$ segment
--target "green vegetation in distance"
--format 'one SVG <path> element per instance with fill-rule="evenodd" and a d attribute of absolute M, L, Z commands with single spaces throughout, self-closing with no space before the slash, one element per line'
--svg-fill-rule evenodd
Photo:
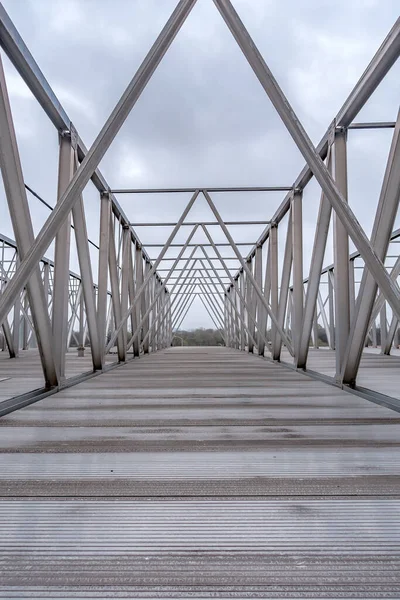
<path fill-rule="evenodd" d="M 221 334 L 219 330 L 200 328 L 191 330 L 190 331 L 180 330 L 175 332 L 172 342 L 172 346 L 221 346 L 225 345 Z"/>

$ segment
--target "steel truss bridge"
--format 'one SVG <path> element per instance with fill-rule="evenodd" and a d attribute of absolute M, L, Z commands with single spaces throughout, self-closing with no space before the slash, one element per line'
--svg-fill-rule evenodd
<path fill-rule="evenodd" d="M 400 19 L 391 30 L 315 148 L 230 1 L 213 1 L 307 164 L 294 182 L 272 186 L 121 189 L 108 184 L 98 166 L 197 0 L 180 0 L 91 147 L 87 149 L 4 8 L 0 4 L 0 45 L 52 123 L 60 140 L 57 202 L 48 203 L 24 180 L 4 73 L 0 62 L 0 165 L 14 239 L 0 233 L 0 321 L 2 329 L 0 360 L 0 503 L 0 598 L 258 597 L 263 598 L 398 598 L 400 594 L 400 364 L 399 341 L 400 297 L 400 230 L 395 229 L 400 197 L 400 113 L 383 122 L 358 122 L 357 115 L 397 60 L 400 52 Z M 390 129 L 392 139 L 370 237 L 365 234 L 347 200 L 347 138 L 363 129 Z M 161 194 L 186 195 L 189 201 L 178 220 L 132 223 L 117 202 L 121 194 Z M 203 303 L 221 337 L 221 348 L 171 348 L 171 342 L 196 297 Z M 217 209 L 219 194 L 282 192 L 282 203 L 266 220 L 230 220 Z M 303 191 L 313 178 L 321 188 L 309 273 L 304 271 Z M 83 191 L 94 183 L 100 204 L 97 240 L 88 239 Z M 49 216 L 35 237 L 28 198 L 48 206 Z M 167 242 L 143 245 L 136 231 L 169 229 Z M 189 212 L 201 198 L 214 216 L 211 221 L 192 220 Z M 263 229 L 258 238 L 238 243 L 234 233 L 251 225 Z M 80 273 L 73 272 L 70 263 L 71 235 L 75 238 Z M 328 244 L 332 244 L 334 264 L 323 264 Z M 54 259 L 45 258 L 54 240 Z M 186 242 L 176 242 L 183 230 Z M 350 240 L 358 250 L 349 252 Z"/>

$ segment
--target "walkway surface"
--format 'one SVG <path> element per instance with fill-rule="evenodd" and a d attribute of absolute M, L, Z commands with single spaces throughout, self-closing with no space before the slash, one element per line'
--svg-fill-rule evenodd
<path fill-rule="evenodd" d="M 264 359 L 226 348 L 175 348 L 141 358 L 4 417 L 0 421 L 0 598 L 25 598 L 256 597 L 265 598 L 400 598 L 400 414 Z"/>

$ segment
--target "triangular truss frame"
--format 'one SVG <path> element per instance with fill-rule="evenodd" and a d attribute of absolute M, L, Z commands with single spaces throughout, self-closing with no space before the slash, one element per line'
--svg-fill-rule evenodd
<path fill-rule="evenodd" d="M 2 276 L 0 320 L 11 356 L 18 356 L 20 312 L 36 337 L 47 387 L 61 387 L 65 378 L 65 354 L 72 339 L 75 320 L 80 310 L 80 339 L 83 346 L 89 341 L 94 371 L 104 369 L 107 354 L 115 348 L 120 362 L 125 362 L 130 351 L 136 356 L 170 346 L 174 328 L 197 295 L 201 299 L 227 345 L 263 355 L 267 349 L 274 360 L 280 360 L 283 347 L 292 355 L 296 368 L 306 368 L 311 338 L 318 347 L 318 319 L 323 322 L 330 347 L 336 351 L 336 383 L 354 385 L 363 347 L 379 313 L 385 352 L 389 352 L 400 320 L 399 259 L 389 268 L 385 266 L 389 245 L 400 235 L 393 231 L 400 196 L 400 112 L 395 123 L 353 124 L 353 120 L 400 54 L 400 18 L 395 24 L 319 145 L 314 146 L 238 15 L 230 0 L 212 0 L 307 164 L 293 185 L 276 187 L 174 189 L 193 193 L 190 200 L 156 259 L 152 262 L 116 201 L 115 193 L 144 191 L 110 189 L 97 167 L 197 1 L 180 0 L 161 32 L 89 150 L 86 149 L 2 6 L 0 43 L 59 131 L 60 155 L 57 202 L 38 235 L 34 235 L 12 116 L 5 76 L 0 62 L 0 163 L 18 254 L 11 277 Z M 367 237 L 347 201 L 347 164 L 346 141 L 349 128 L 392 127 L 394 131 L 371 238 Z M 288 194 L 248 256 L 244 257 L 210 195 L 224 189 L 232 192 L 284 190 Z M 303 278 L 302 208 L 304 188 L 313 175 L 322 189 L 309 277 Z M 98 285 L 94 284 L 82 193 L 91 178 L 101 192 Z M 200 193 L 206 200 L 216 223 L 196 222 L 164 279 L 159 276 L 160 266 Z M 233 277 L 208 228 L 218 224 L 241 267 Z M 70 236 L 73 223 L 80 269 L 79 291 L 71 293 L 69 262 Z M 196 244 L 190 258 L 183 257 L 197 229 L 203 231 L 216 257 L 209 257 L 203 244 Z M 331 219 L 334 225 L 334 265 L 324 271 L 323 263 Z M 288 224 L 279 282 L 278 227 L 287 214 Z M 55 262 L 47 271 L 41 268 L 47 248 L 56 239 Z M 363 271 L 357 295 L 354 287 L 354 260 L 363 260 Z M 187 261 L 171 291 L 166 286 L 181 260 Z M 321 278 L 327 272 L 329 293 L 324 299 L 320 291 Z M 212 261 L 217 258 L 228 280 L 226 288 Z M 349 255 L 349 238 L 358 250 L 354 256 Z M 185 277 L 175 297 L 171 298 L 185 269 Z M 49 298 L 49 272 L 54 273 L 50 303 Z M 208 302 L 210 295 L 216 293 L 221 305 Z M 200 248 L 205 259 L 193 256 Z M 388 328 L 386 310 L 392 314 Z M 11 329 L 9 318 L 12 313 L 15 319 Z M 263 259 L 263 249 L 267 245 L 267 259 Z M 21 309 L 21 292 L 26 302 Z"/>

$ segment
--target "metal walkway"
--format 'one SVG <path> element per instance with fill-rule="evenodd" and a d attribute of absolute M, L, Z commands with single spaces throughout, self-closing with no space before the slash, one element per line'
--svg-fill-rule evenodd
<path fill-rule="evenodd" d="M 258 597 L 269 598 L 394 598 L 400 597 L 400 414 L 278 364 L 227 348 L 172 348 L 148 356 L 66 390 L 6 416 L 0 421 L 1 465 L 1 521 L 0 598 Z"/>

